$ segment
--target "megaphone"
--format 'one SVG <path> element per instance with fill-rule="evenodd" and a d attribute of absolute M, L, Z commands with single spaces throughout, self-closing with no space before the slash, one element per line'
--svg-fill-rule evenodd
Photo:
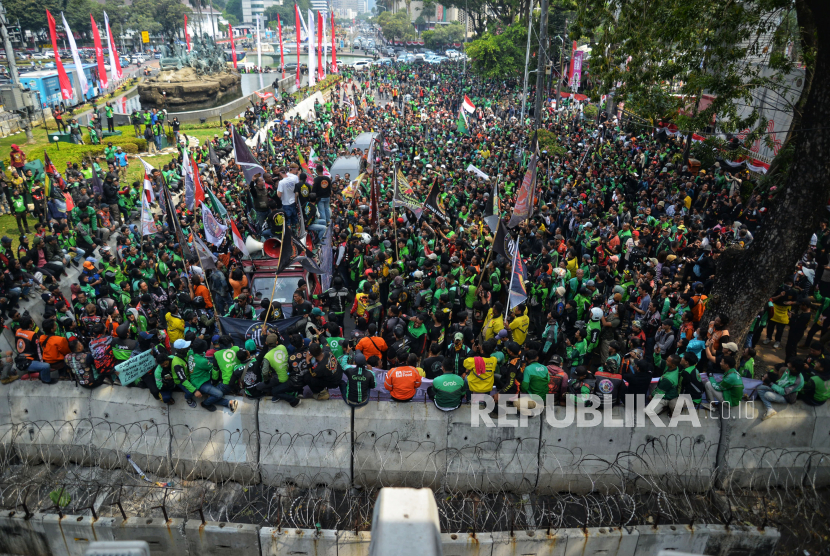
<path fill-rule="evenodd" d="M 281 249 L 281 240 L 274 238 L 270 238 L 266 240 L 263 246 L 263 250 L 266 255 L 272 258 L 279 258 Z"/>
<path fill-rule="evenodd" d="M 248 236 L 246 240 L 245 245 L 248 251 L 251 255 L 262 250 L 265 244 L 256 240 L 252 236 Z"/>

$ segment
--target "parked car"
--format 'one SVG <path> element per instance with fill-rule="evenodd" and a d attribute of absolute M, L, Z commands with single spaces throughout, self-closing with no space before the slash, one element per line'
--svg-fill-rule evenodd
<path fill-rule="evenodd" d="M 394 61 L 390 58 L 381 58 L 376 61 L 376 65 L 391 65 Z"/>
<path fill-rule="evenodd" d="M 160 53 L 157 53 L 153 55 L 155 59 L 160 59 L 162 58 L 162 54 Z"/>
<path fill-rule="evenodd" d="M 372 62 L 368 60 L 359 60 L 361 61 L 354 62 L 352 65 L 353 68 L 357 70 L 363 70 L 371 67 L 372 66 Z"/>

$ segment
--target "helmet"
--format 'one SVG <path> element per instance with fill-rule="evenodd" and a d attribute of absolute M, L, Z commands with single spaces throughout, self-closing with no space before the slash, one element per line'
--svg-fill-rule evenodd
<path fill-rule="evenodd" d="M 204 298 L 201 296 L 197 296 L 193 298 L 192 302 L 192 306 L 196 309 L 203 309 L 206 307 Z"/>
<path fill-rule="evenodd" d="M 596 307 L 591 309 L 591 319 L 594 321 L 598 321 L 602 318 L 603 314 L 603 313 L 602 309 Z"/>
<path fill-rule="evenodd" d="M 557 366 L 561 366 L 562 364 L 562 358 L 558 355 L 554 354 L 550 359 L 550 363 Z"/>
<path fill-rule="evenodd" d="M 189 294 L 182 292 L 180 293 L 179 293 L 177 297 L 178 303 L 184 306 L 188 306 L 190 304 L 191 300 Z"/>
<path fill-rule="evenodd" d="M 618 370 L 618 363 L 616 359 L 612 359 L 610 358 L 605 361 L 603 370 L 610 372 L 614 372 Z"/>
<path fill-rule="evenodd" d="M 107 271 L 104 275 L 105 278 L 109 281 L 114 281 L 116 277 L 116 274 L 112 271 Z"/>
<path fill-rule="evenodd" d="M 189 310 L 185 312 L 183 317 L 185 321 L 190 321 L 196 316 L 194 312 Z"/>

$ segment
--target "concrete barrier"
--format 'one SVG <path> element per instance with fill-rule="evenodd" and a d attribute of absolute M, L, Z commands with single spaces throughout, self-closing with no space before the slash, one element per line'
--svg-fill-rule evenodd
<path fill-rule="evenodd" d="M 91 542 L 102 541 L 115 541 L 114 531 L 116 525 L 121 522 L 120 518 L 104 517 L 97 520 L 91 516 L 62 516 L 48 514 L 41 517 L 40 524 L 46 536 L 52 556 L 83 556 Z"/>
<path fill-rule="evenodd" d="M 267 400 L 261 403 L 258 415 L 260 456 L 260 468 L 263 483 L 274 486 L 279 486 L 288 483 L 303 487 L 325 484 L 331 488 L 344 489 L 351 485 L 351 409 L 339 400 L 324 402 L 307 399 L 294 409 L 284 402 L 273 403 Z"/>
<path fill-rule="evenodd" d="M 252 93 L 234 100 L 221 106 L 199 110 L 179 112 L 171 112 L 168 116 L 171 121 L 173 117 L 177 117 L 181 123 L 191 123 L 198 122 L 202 119 L 210 120 L 221 118 L 227 115 L 232 115 L 233 119 L 240 111 L 244 111 L 250 104 L 250 99 L 256 95 Z M 262 89 L 257 90 L 262 93 L 274 92 L 274 86 L 269 86 Z"/>
<path fill-rule="evenodd" d="M 705 549 L 701 552 L 707 555 L 722 556 L 729 556 L 746 554 L 753 555 L 773 554 L 777 543 L 780 539 L 780 532 L 773 528 L 767 528 L 763 530 L 757 528 L 740 525 L 725 526 L 721 525 L 706 525 L 709 534 Z"/>
<path fill-rule="evenodd" d="M 281 556 L 285 555 L 308 556 L 338 556 L 338 538 L 336 532 L 332 530 L 292 529 L 261 528 L 260 535 L 261 556 Z M 368 543 L 365 551 L 359 554 L 368 555 Z"/>
<path fill-rule="evenodd" d="M 99 466 L 107 468 L 122 468 L 129 465 L 126 459 L 127 454 L 145 471 L 161 476 L 169 475 L 172 471 L 170 463 L 170 445 L 172 437 L 169 423 L 168 406 L 151 397 L 148 391 L 135 388 L 111 387 L 102 386 L 92 391 L 90 399 L 90 418 L 93 428 L 92 442 L 100 451 Z"/>
<path fill-rule="evenodd" d="M 185 524 L 184 531 L 189 554 L 193 556 L 217 556 L 242 555 L 246 554 L 255 555 L 260 554 L 259 526 L 247 524 L 208 522 L 204 524 L 197 520 L 190 520 Z"/>
<path fill-rule="evenodd" d="M 695 554 L 703 554 L 709 540 L 710 530 L 706 525 L 660 525 L 654 526 L 642 525 L 633 527 L 638 531 L 637 554 L 658 554 L 660 550 L 667 550 Z"/>
<path fill-rule="evenodd" d="M 447 462 L 446 485 L 452 489 L 481 489 L 487 491 L 507 489 L 511 491 L 524 493 L 533 491 L 536 485 L 539 468 L 539 460 L 541 416 L 528 419 L 526 427 L 489 427 L 480 421 L 474 425 L 471 405 L 464 405 L 450 413 L 447 436 Z M 515 422 L 518 418 L 509 419 Z"/>
<path fill-rule="evenodd" d="M 542 439 L 538 488 L 539 493 L 552 493 L 569 490 L 582 493 L 598 489 L 617 488 L 627 479 L 620 471 L 620 465 L 627 472 L 628 458 L 624 456 L 631 448 L 634 428 L 628 427 L 610 427 L 607 418 L 602 426 L 579 427 L 571 420 L 576 418 L 576 409 L 555 406 L 552 419 L 547 413 L 542 424 Z M 611 410 L 612 422 L 624 423 L 624 409 L 618 406 Z M 566 426 L 552 426 L 551 419 L 556 424 L 572 423 Z M 573 411 L 573 417 L 568 416 L 568 411 Z"/>
<path fill-rule="evenodd" d="M 90 419 L 90 391 L 67 383 L 61 383 L 47 386 L 39 381 L 16 381 L 9 386 L 9 410 L 12 422 L 19 425 L 26 423 L 24 427 L 17 427 L 13 442 L 19 456 L 31 463 L 48 462 L 61 465 L 67 461 L 80 464 L 90 464 L 94 459 L 91 454 L 92 446 L 92 429 Z"/>
<path fill-rule="evenodd" d="M 403 487 L 436 487 L 443 482 L 447 466 L 448 413 L 440 411 L 431 403 L 404 403 L 375 401 L 354 410 L 354 484 L 370 487 L 394 486 Z"/>
<path fill-rule="evenodd" d="M 765 421 L 761 418 L 764 413 L 763 406 L 758 402 L 742 402 L 738 408 L 725 408 L 722 417 L 728 429 L 721 441 L 725 458 L 721 463 L 721 478 L 726 483 L 734 482 L 743 487 L 800 486 L 806 477 L 819 481 L 816 486 L 824 486 L 827 482 L 826 466 L 830 460 L 826 442 L 823 446 L 812 446 L 817 433 L 822 440 L 827 429 L 826 425 L 817 423 L 817 408 L 801 403 L 785 405 L 776 404 L 777 415 Z M 816 472 L 819 467 L 825 468 L 821 473 Z"/>
<path fill-rule="evenodd" d="M 188 545 L 184 530 L 185 521 L 177 517 L 165 522 L 164 518 L 141 517 L 131 517 L 125 520 L 115 520 L 112 528 L 114 541 L 142 540 L 147 542 L 152 554 L 167 555 L 188 555 Z"/>
<path fill-rule="evenodd" d="M 49 542 L 41 526 L 42 514 L 37 514 L 29 519 L 24 519 L 24 513 L 16 511 L 0 511 L 0 554 L 9 555 L 36 556 L 51 556 Z"/>
<path fill-rule="evenodd" d="M 259 453 L 257 438 L 257 400 L 235 397 L 240 405 L 235 413 L 221 406 L 211 413 L 199 406 L 192 408 L 186 404 L 183 393 L 174 393 L 175 405 L 169 406 L 168 415 L 172 437 L 170 451 L 171 463 L 176 474 L 187 480 L 202 478 L 218 482 L 233 480 L 250 483 L 259 481 L 258 465 Z"/>

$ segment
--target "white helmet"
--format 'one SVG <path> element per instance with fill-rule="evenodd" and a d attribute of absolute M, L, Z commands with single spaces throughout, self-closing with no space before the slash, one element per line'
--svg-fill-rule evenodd
<path fill-rule="evenodd" d="M 595 321 L 599 321 L 602 317 L 603 313 L 602 309 L 596 307 L 591 309 L 591 320 Z"/>

